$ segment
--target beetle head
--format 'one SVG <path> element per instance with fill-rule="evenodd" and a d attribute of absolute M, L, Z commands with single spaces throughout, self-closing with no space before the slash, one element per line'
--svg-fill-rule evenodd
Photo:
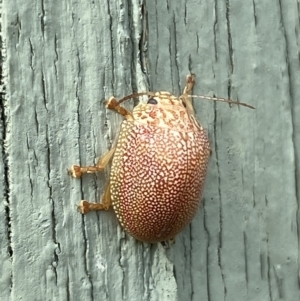
<path fill-rule="evenodd" d="M 180 98 L 173 96 L 171 93 L 163 91 L 162 91 L 154 93 L 154 96 L 150 96 L 147 102 L 147 104 L 153 105 L 170 106 L 175 106 L 186 107 L 186 105 L 184 101 Z"/>

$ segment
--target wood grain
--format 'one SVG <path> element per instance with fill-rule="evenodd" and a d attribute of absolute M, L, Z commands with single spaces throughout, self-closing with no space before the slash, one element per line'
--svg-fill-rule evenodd
<path fill-rule="evenodd" d="M 1 58 L 2 62 L 0 112 L 0 193 L 3 201 L 0 207 L 0 300 L 201 300 L 205 301 L 282 300 L 294 301 L 300 299 L 299 280 L 299 188 L 300 128 L 299 1 L 216 0 L 166 1 L 107 1 L 93 0 L 39 1 L 3 0 L 1 8 Z M 104 108 L 104 100 L 113 95 L 120 97 L 132 92 L 150 90 L 163 90 L 179 94 L 183 88 L 185 77 L 190 71 L 198 75 L 194 94 L 227 97 L 254 105 L 256 110 L 198 99 L 194 100 L 198 118 L 208 132 L 213 150 L 202 207 L 191 225 L 180 234 L 171 248 L 137 242 L 122 231 L 113 212 L 91 213 L 82 217 L 75 209 L 81 199 L 99 200 L 110 171 L 76 180 L 67 176 L 67 168 L 76 163 L 90 164 L 109 149 L 117 136 L 122 118 Z"/>

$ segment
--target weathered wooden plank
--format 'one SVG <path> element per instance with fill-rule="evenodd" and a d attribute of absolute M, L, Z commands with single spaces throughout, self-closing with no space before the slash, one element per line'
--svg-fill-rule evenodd
<path fill-rule="evenodd" d="M 8 195 L 8 174 L 6 169 L 7 163 L 7 154 L 8 146 L 6 142 L 6 123 L 7 121 L 5 113 L 5 108 L 2 97 L 3 87 L 3 78 L 1 78 L 0 89 L 1 89 L 0 98 L 0 120 L 0 171 L 0 194 L 2 202 L 2 206 L 0 208 L 0 252 L 1 256 L 0 265 L 0 300 L 7 300 L 9 299 L 11 284 L 11 263 L 10 258 L 11 254 L 10 237 L 11 233 L 10 228 L 9 213 L 9 208 L 7 203 Z M 1 52 L 0 56 L 2 62 L 2 57 L 3 53 Z"/>
<path fill-rule="evenodd" d="M 265 300 L 299 300 L 299 168 L 300 124 L 299 51 L 299 20 L 298 1 L 240 1 L 236 0 L 172 2 L 146 1 L 60 1 L 31 1 L 9 0 L 3 4 L 3 35 L 6 52 L 4 72 L 7 90 L 5 101 L 1 103 L 1 162 L 0 173 L 5 175 L 0 182 L 4 203 L 0 212 L 1 263 L 0 292 L 1 300 Z M 123 233 L 112 212 L 92 213 L 84 217 L 77 213 L 75 206 L 82 197 L 91 200 L 100 199 L 109 172 L 77 181 L 68 177 L 66 170 L 73 163 L 89 164 L 110 148 L 117 134 L 121 118 L 104 109 L 103 100 L 112 95 L 122 96 L 132 91 L 153 90 L 168 90 L 178 94 L 183 88 L 185 76 L 190 72 L 196 73 L 198 82 L 193 93 L 223 96 L 242 100 L 257 107 L 256 111 L 194 99 L 198 117 L 209 133 L 213 151 L 202 208 L 190 227 L 177 237 L 176 245 L 167 251 L 160 245 L 141 244 Z M 9 220 L 12 233 L 8 236 Z M 8 246 L 12 249 L 11 261 Z"/>
<path fill-rule="evenodd" d="M 0 194 L 2 202 L 0 209 L 0 258 L 1 256 L 0 265 L 0 300 L 8 300 L 10 295 L 11 283 L 11 246 L 10 242 L 11 234 L 11 227 L 9 215 L 10 215 L 10 209 L 7 202 L 9 190 L 8 189 L 8 174 L 7 170 L 8 148 L 8 142 L 6 138 L 7 134 L 7 123 L 8 121 L 5 103 L 4 104 L 5 87 L 3 75 L 4 75 L 3 68 L 3 62 L 5 59 L 5 51 L 3 45 L 2 25 L 1 27 L 0 46 L 0 59 L 1 63 L 0 72 L 0 176 Z M 0 9 L 2 9 L 2 1 L 0 1 Z"/>

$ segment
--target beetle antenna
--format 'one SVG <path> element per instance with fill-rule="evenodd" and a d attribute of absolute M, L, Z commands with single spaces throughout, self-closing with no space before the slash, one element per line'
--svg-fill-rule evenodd
<path fill-rule="evenodd" d="M 252 106 L 242 102 L 230 100 L 230 99 L 214 97 L 207 96 L 195 95 L 187 95 L 190 97 L 195 98 L 208 99 L 206 100 L 216 101 L 225 102 L 231 104 L 235 104 L 240 105 L 253 109 L 255 109 L 256 108 Z"/>
<path fill-rule="evenodd" d="M 217 101 L 233 104 L 244 106 L 253 109 L 255 109 L 255 107 L 245 103 L 237 101 L 230 100 L 230 99 L 214 97 L 198 95 L 187 95 L 188 97 L 195 98 L 205 99 L 213 101 Z M 137 97 L 146 95 L 151 96 L 155 96 L 155 93 L 147 91 L 148 92 L 143 92 L 130 94 L 118 100 L 118 103 L 119 105 L 127 100 Z"/>
<path fill-rule="evenodd" d="M 139 92 L 141 93 L 136 93 L 130 94 L 124 97 L 119 100 L 118 99 L 118 104 L 120 104 L 127 100 L 141 96 L 147 95 L 150 96 L 155 96 L 155 93 L 151 92 Z"/>

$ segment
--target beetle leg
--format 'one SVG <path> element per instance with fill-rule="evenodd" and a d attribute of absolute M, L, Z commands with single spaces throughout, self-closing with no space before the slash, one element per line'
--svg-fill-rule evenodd
<path fill-rule="evenodd" d="M 102 198 L 102 203 L 92 203 L 85 200 L 82 200 L 79 205 L 78 208 L 79 211 L 83 214 L 85 214 L 91 211 L 104 210 L 108 210 L 111 205 L 111 204 L 110 183 L 108 183 L 105 190 L 104 194 Z"/>
<path fill-rule="evenodd" d="M 116 148 L 114 146 L 113 148 L 99 159 L 96 166 L 83 166 L 73 165 L 72 164 L 71 169 L 67 172 L 75 178 L 77 178 L 81 177 L 82 174 L 87 173 L 96 173 L 103 170 L 107 165 L 111 159 L 114 153 Z"/>
<path fill-rule="evenodd" d="M 185 94 L 190 95 L 192 92 L 193 87 L 195 83 L 195 75 L 193 74 L 188 74 L 186 78 L 186 85 L 184 89 L 183 94 Z"/>
<path fill-rule="evenodd" d="M 189 96 L 192 94 L 192 90 L 195 83 L 195 74 L 188 74 L 186 78 L 186 85 L 183 91 L 183 94 L 179 97 L 183 98 L 184 101 L 190 114 L 195 115 L 195 113 L 191 99 L 193 99 Z M 209 149 L 210 153 L 210 157 L 212 155 L 212 151 L 213 150 Z"/>
<path fill-rule="evenodd" d="M 102 198 L 102 203 L 104 207 L 105 210 L 109 210 L 107 209 L 111 206 L 111 202 L 112 203 L 110 190 L 111 186 L 109 181 L 108 183 L 105 190 L 104 194 Z"/>
<path fill-rule="evenodd" d="M 192 90 L 195 83 L 195 75 L 193 74 L 188 74 L 186 78 L 186 85 L 181 96 L 184 100 L 188 110 L 192 115 L 195 115 L 195 112 L 192 103 L 190 95 L 192 94 Z"/>
<path fill-rule="evenodd" d="M 106 104 L 106 106 L 107 108 L 112 110 L 115 111 L 123 116 L 128 120 L 134 120 L 132 115 L 131 112 L 130 112 L 120 105 L 115 97 L 111 97 Z"/>
<path fill-rule="evenodd" d="M 169 240 L 161 241 L 161 243 L 164 248 L 165 249 L 169 249 L 173 246 L 171 245 L 174 245 L 176 241 L 175 237 L 171 238 Z"/>

